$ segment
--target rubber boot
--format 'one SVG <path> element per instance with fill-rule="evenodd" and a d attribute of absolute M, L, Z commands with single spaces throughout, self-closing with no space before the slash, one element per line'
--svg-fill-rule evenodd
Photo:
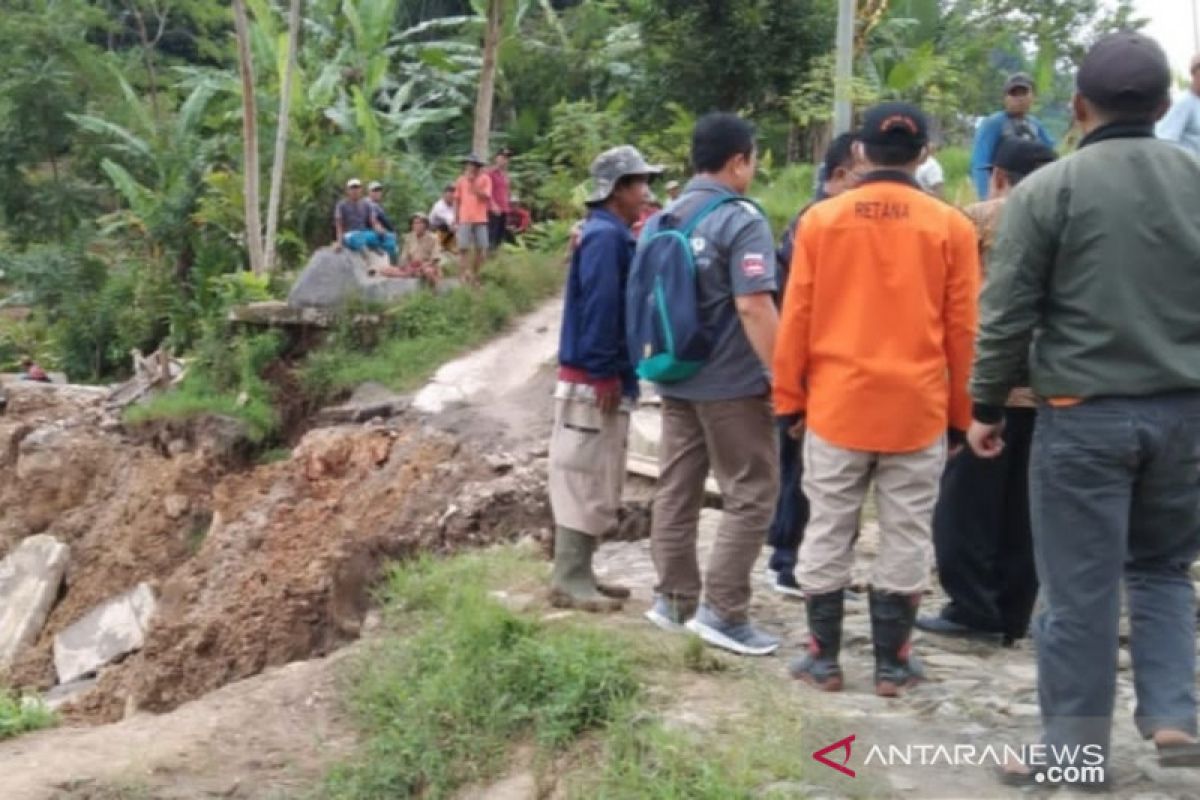
<path fill-rule="evenodd" d="M 550 597 L 551 605 L 560 608 L 569 608 L 592 612 L 608 612 L 620 610 L 622 603 L 600 593 L 596 585 L 591 565 L 594 544 L 593 537 L 572 529 L 560 526 L 556 527 L 554 565 Z"/>
<path fill-rule="evenodd" d="M 838 661 L 841 641 L 844 610 L 844 591 L 840 590 L 816 595 L 807 595 L 805 599 L 809 636 L 808 652 L 788 666 L 793 677 L 823 691 L 832 692 L 840 691 L 843 686 L 843 677 Z"/>
<path fill-rule="evenodd" d="M 608 584 L 600 581 L 592 570 L 592 580 L 598 592 L 606 597 L 619 600 L 627 600 L 631 595 L 631 590 L 626 587 L 614 584 Z M 599 544 L 599 537 L 587 536 L 590 545 L 589 562 L 589 570 L 592 566 L 592 561 Z"/>
<path fill-rule="evenodd" d="M 871 589 L 869 597 L 871 623 L 875 660 L 875 686 L 877 695 L 883 697 L 897 697 L 906 689 L 924 680 L 925 676 L 919 661 L 911 651 L 911 636 L 920 600 L 920 594 L 900 594 Z"/>

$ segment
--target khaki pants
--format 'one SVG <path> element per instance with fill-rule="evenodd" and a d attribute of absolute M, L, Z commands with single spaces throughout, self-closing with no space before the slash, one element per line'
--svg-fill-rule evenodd
<path fill-rule="evenodd" d="M 799 555 L 798 583 L 807 593 L 820 594 L 848 587 L 854 561 L 853 542 L 869 486 L 873 476 L 880 528 L 879 548 L 870 579 L 873 588 L 906 595 L 924 590 L 929 581 L 932 550 L 932 518 L 946 456 L 945 438 L 919 451 L 896 454 L 855 451 L 834 446 L 809 430 L 804 441 L 803 491 L 810 503 L 810 515 Z"/>
<path fill-rule="evenodd" d="M 597 407 L 590 387 L 560 383 L 556 392 L 554 425 L 550 442 L 549 493 L 555 524 L 597 537 L 608 535 L 616 529 L 624 483 L 629 414 L 625 405 L 616 413 L 604 414 Z"/>
<path fill-rule="evenodd" d="M 778 485 L 777 443 L 771 405 L 765 397 L 710 402 L 688 402 L 664 397 L 662 409 L 663 424 L 659 458 L 660 476 L 653 507 L 651 541 L 652 554 L 659 579 L 656 591 L 669 599 L 686 604 L 697 601 L 703 587 L 705 603 L 726 622 L 744 622 L 751 596 L 750 574 L 762 546 L 773 514 Z M 702 585 L 696 546 L 699 518 L 704 500 L 704 483 L 711 465 L 722 493 L 724 513 Z"/>

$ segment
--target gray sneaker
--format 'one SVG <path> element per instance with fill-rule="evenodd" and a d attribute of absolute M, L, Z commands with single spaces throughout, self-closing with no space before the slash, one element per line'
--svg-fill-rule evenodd
<path fill-rule="evenodd" d="M 674 633 L 681 633 L 686 630 L 685 625 L 695 612 L 694 606 L 670 600 L 662 595 L 655 595 L 654 603 L 644 614 L 645 618 L 663 630 Z"/>
<path fill-rule="evenodd" d="M 693 618 L 686 623 L 686 628 L 711 645 L 742 655 L 764 656 L 774 653 L 781 643 L 777 638 L 758 630 L 750 622 L 734 623 L 727 623 L 705 605 L 701 604 Z"/>

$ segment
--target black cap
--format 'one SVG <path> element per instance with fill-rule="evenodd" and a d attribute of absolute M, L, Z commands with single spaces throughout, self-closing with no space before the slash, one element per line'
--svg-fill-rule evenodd
<path fill-rule="evenodd" d="M 865 112 L 859 139 L 867 144 L 885 145 L 894 144 L 910 144 L 920 147 L 928 142 L 928 128 L 925 116 L 921 110 L 912 104 L 901 102 L 885 102 L 872 107 Z"/>
<path fill-rule="evenodd" d="M 995 150 L 990 167 L 1001 169 L 1012 175 L 1023 177 L 1028 175 L 1037 169 L 1057 159 L 1057 154 L 1049 147 L 1040 142 L 1009 137 L 1002 140 Z"/>
<path fill-rule="evenodd" d="M 1079 93 L 1102 108 L 1136 112 L 1150 112 L 1170 96 L 1171 70 L 1165 53 L 1155 40 L 1137 33 L 1121 32 L 1104 37 L 1095 44 L 1084 58 L 1077 76 L 1077 86 Z"/>
<path fill-rule="evenodd" d="M 1033 79 L 1026 73 L 1020 72 L 1009 76 L 1004 85 L 1004 93 L 1008 94 L 1015 88 L 1022 87 L 1032 91 L 1036 88 Z"/>

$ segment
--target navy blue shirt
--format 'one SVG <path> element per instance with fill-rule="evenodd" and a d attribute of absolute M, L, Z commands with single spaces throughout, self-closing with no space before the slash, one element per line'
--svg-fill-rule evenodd
<path fill-rule="evenodd" d="M 625 334 L 625 289 L 636 244 L 627 224 L 605 209 L 597 208 L 590 211 L 582 229 L 579 244 L 572 256 L 565 294 L 559 354 L 559 364 L 583 370 L 594 379 L 620 377 L 624 396 L 637 397 L 638 381 L 628 357 Z"/>

